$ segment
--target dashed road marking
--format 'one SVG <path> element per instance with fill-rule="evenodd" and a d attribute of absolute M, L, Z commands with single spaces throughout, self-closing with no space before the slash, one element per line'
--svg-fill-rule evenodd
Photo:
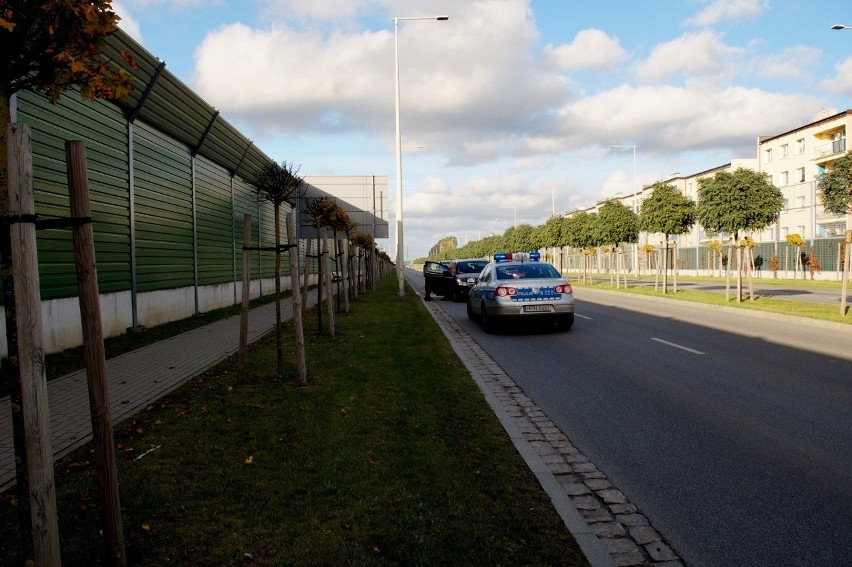
<path fill-rule="evenodd" d="M 651 340 L 664 344 L 699 355 L 704 355 L 705 353 L 688 347 L 671 342 L 662 339 L 651 337 Z"/>

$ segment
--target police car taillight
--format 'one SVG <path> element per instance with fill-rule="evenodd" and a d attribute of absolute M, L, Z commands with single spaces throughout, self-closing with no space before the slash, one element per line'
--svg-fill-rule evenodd
<path fill-rule="evenodd" d="M 560 284 L 562 285 L 557 285 L 554 289 L 555 293 L 560 294 L 572 294 L 573 292 L 572 286 L 569 284 Z"/>
<path fill-rule="evenodd" d="M 513 287 L 507 286 L 500 286 L 495 289 L 495 294 L 499 297 L 503 297 L 515 295 L 517 294 L 517 289 Z"/>

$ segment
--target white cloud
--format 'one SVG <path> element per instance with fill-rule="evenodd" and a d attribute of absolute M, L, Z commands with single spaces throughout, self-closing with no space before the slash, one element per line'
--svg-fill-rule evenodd
<path fill-rule="evenodd" d="M 450 156 L 450 164 L 477 163 L 510 153 L 513 143 L 526 130 L 548 127 L 547 109 L 556 109 L 568 95 L 564 81 L 542 63 L 529 57 L 537 35 L 528 3 L 518 0 L 460 3 L 448 22 L 400 22 L 400 50 L 401 115 L 405 143 L 425 146 L 429 152 L 440 151 Z M 297 30 L 281 24 L 258 30 L 243 24 L 231 24 L 210 32 L 196 51 L 196 67 L 192 83 L 201 96 L 229 115 L 234 114 L 262 132 L 332 132 L 367 130 L 381 137 L 393 134 L 394 36 L 392 27 L 379 31 L 345 30 L 325 34 L 308 28 Z"/>
<path fill-rule="evenodd" d="M 736 21 L 745 19 L 758 17 L 770 9 L 770 5 L 769 0 L 714 0 L 705 8 L 692 18 L 688 19 L 685 23 L 689 25 L 702 26 L 706 26 L 715 24 L 726 21 Z"/>
<path fill-rule="evenodd" d="M 662 82 L 675 75 L 682 74 L 693 77 L 697 76 L 710 77 L 721 79 L 736 72 L 736 60 L 743 55 L 743 50 L 726 46 L 715 33 L 708 31 L 694 33 L 687 33 L 672 41 L 658 45 L 652 51 L 648 59 L 635 69 L 636 76 L 644 80 Z"/>
<path fill-rule="evenodd" d="M 852 56 L 839 63 L 835 66 L 836 75 L 821 82 L 820 86 L 828 91 L 839 95 L 852 96 Z"/>
<path fill-rule="evenodd" d="M 610 70 L 627 57 L 626 53 L 621 47 L 618 40 L 609 36 L 605 32 L 595 29 L 588 29 L 579 31 L 571 43 L 557 46 L 547 45 L 544 51 L 557 67 L 567 71 L 573 71 L 583 69 L 589 69 L 603 71 Z"/>
<path fill-rule="evenodd" d="M 818 61 L 822 54 L 821 50 L 806 46 L 792 46 L 777 53 L 753 60 L 750 67 L 755 74 L 763 77 L 785 79 L 792 81 L 799 81 L 811 79 L 810 70 Z"/>
<path fill-rule="evenodd" d="M 120 18 L 118 26 L 133 39 L 144 46 L 144 42 L 138 21 L 134 18 L 122 2 L 113 1 L 111 5 L 113 10 Z"/>

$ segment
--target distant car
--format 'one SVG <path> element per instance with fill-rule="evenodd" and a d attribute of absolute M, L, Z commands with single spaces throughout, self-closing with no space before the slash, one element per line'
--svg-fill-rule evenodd
<path fill-rule="evenodd" d="M 433 294 L 454 300 L 466 299 L 470 288 L 483 268 L 488 264 L 488 260 L 482 259 L 461 259 L 441 262 L 430 261 L 425 262 L 423 270 L 425 282 L 425 299 L 429 300 Z"/>
<path fill-rule="evenodd" d="M 480 258 L 473 259 L 461 259 L 453 260 L 450 264 L 450 270 L 454 276 L 455 284 L 452 296 L 454 300 L 466 300 L 469 294 L 470 287 L 472 288 L 481 272 L 489 264 L 488 260 Z"/>
<path fill-rule="evenodd" d="M 469 292 L 467 312 L 469 318 L 480 323 L 486 332 L 493 332 L 500 323 L 544 322 L 555 325 L 559 330 L 568 331 L 573 326 L 575 305 L 572 287 L 553 265 L 540 261 L 538 253 L 524 254 L 497 254 L 494 261 L 486 266 Z"/>

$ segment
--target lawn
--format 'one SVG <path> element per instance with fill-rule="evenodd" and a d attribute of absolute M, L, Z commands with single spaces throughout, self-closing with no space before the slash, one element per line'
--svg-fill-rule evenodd
<path fill-rule="evenodd" d="M 249 382 L 237 386 L 235 359 L 228 360 L 115 428 L 128 563 L 138 565 L 585 565 L 585 559 L 471 379 L 415 294 L 397 298 L 395 278 L 384 278 L 378 289 L 353 303 L 352 313 L 339 316 L 336 338 L 316 334 L 316 321 L 305 321 L 309 387 L 293 386 L 292 324 L 285 324 L 285 375 L 276 376 L 274 339 L 270 336 L 251 347 Z M 56 464 L 62 556 L 64 565 L 101 565 L 98 506 L 91 451 L 88 445 Z M 20 562 L 13 492 L 0 496 L 0 564 Z"/>

